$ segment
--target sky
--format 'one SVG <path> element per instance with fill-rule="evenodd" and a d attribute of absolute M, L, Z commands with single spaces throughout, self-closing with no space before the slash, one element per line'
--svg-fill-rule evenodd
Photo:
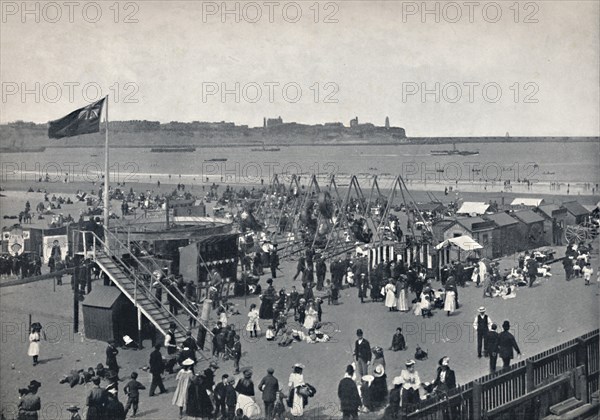
<path fill-rule="evenodd" d="M 0 44 L 0 79 L 2 83 L 0 123 L 22 120 L 41 123 L 58 118 L 108 94 L 110 120 L 201 121 L 227 121 L 261 127 L 264 116 L 311 124 L 340 121 L 347 125 L 352 118 L 382 126 L 387 115 L 392 126 L 404 127 L 408 136 L 518 136 L 599 136 L 599 43 L 600 1 L 469 2 L 353 1 L 308 1 L 205 2 L 201 1 L 157 1 L 37 2 L 1 1 Z"/>

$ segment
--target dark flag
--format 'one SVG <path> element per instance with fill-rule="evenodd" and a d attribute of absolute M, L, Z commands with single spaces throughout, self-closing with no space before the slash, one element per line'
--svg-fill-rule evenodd
<path fill-rule="evenodd" d="M 103 106 L 106 98 L 102 99 L 85 107 L 75 110 L 63 118 L 49 122 L 48 137 L 56 139 L 67 137 L 71 137 L 79 135 L 99 132 L 100 120 Z"/>

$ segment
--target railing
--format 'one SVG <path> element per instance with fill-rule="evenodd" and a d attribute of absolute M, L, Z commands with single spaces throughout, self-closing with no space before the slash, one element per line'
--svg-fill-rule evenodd
<path fill-rule="evenodd" d="M 207 331 L 207 335 L 212 336 L 212 333 L 204 323 L 189 309 L 192 305 L 190 301 L 182 294 L 178 297 L 170 291 L 167 287 L 163 287 L 163 291 L 191 317 L 196 321 L 198 325 Z M 119 250 L 123 249 L 127 250 L 127 252 L 136 263 L 138 267 L 142 269 L 152 280 L 153 276 L 153 272 L 146 265 L 131 253 L 129 247 L 121 242 L 116 235 L 115 235 L 107 229 L 104 229 L 105 235 L 110 238 L 112 244 L 120 249 Z M 149 261 L 158 266 L 158 263 L 150 258 Z M 165 274 L 161 266 L 157 269 L 163 274 Z M 128 266 L 128 271 L 133 273 L 133 272 Z"/>
<path fill-rule="evenodd" d="M 163 266 L 156 261 L 150 256 L 143 262 L 133 255 L 130 248 L 131 244 L 132 243 L 140 249 L 142 249 L 141 244 L 136 241 L 128 241 L 130 242 L 129 246 L 122 243 L 117 236 L 118 232 L 117 228 L 115 228 L 115 234 L 106 229 L 105 230 L 113 241 L 115 246 L 119 248 L 119 250 L 125 249 L 126 253 L 130 254 L 139 267 L 148 275 L 152 278 L 156 271 L 160 272 L 163 277 L 167 277 L 167 273 L 163 270 Z M 189 309 L 195 306 L 196 302 L 190 301 L 183 293 L 179 293 L 179 297 L 175 296 L 167 287 L 162 289 L 178 304 L 201 326 L 207 330 L 211 334 L 206 325 Z M 152 268 L 148 268 L 147 263 L 149 262 Z M 125 226 L 121 225 L 124 230 Z"/>
<path fill-rule="evenodd" d="M 164 335 L 166 333 L 147 311 L 137 303 L 138 295 L 138 291 L 152 303 L 156 305 L 165 311 L 170 315 L 170 321 L 175 323 L 185 334 L 188 329 L 168 308 L 163 302 L 159 301 L 152 292 L 151 287 L 146 287 L 146 281 L 142 278 L 131 268 L 129 264 L 122 259 L 119 254 L 114 251 L 115 248 L 127 247 L 105 229 L 105 235 L 109 236 L 108 240 L 114 240 L 110 246 L 93 232 L 87 231 L 80 231 L 84 235 L 91 235 L 92 241 L 92 250 L 95 262 L 97 259 L 97 251 L 101 249 L 113 262 L 117 264 L 134 283 L 133 299 L 136 307 L 140 309 L 146 316 Z M 175 299 L 176 303 L 180 305 L 189 315 L 194 317 L 199 325 L 206 331 L 206 336 L 213 336 L 212 332 L 172 294 L 165 287 L 164 290 Z M 133 259 L 140 267 L 144 267 L 150 275 L 151 280 L 152 274 L 135 256 L 131 255 Z M 123 293 L 130 295 L 131 292 L 127 291 L 124 286 L 117 283 L 117 286 L 121 289 Z M 212 340 L 207 341 L 212 342 Z"/>
<path fill-rule="evenodd" d="M 492 417 L 500 413 L 513 409 L 530 394 L 545 392 L 545 387 L 555 386 L 555 396 L 561 393 L 556 391 L 556 387 L 564 387 L 564 376 L 572 373 L 577 369 L 583 369 L 587 389 L 582 390 L 581 400 L 590 401 L 591 395 L 599 390 L 600 360 L 600 330 L 595 330 L 513 365 L 510 369 L 487 375 L 467 384 L 461 386 L 446 395 L 432 397 L 410 408 L 406 418 L 413 420 L 436 420 L 442 418 L 473 420 L 481 419 L 487 413 L 493 413 Z"/>

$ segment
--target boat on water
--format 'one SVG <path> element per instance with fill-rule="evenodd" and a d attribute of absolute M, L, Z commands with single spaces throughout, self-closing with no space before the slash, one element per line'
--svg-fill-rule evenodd
<path fill-rule="evenodd" d="M 228 160 L 227 158 L 212 158 L 210 159 L 206 159 L 203 161 L 208 162 L 224 162 Z"/>
<path fill-rule="evenodd" d="M 19 147 L 9 146 L 7 147 L 0 147 L 0 153 L 33 153 L 38 152 L 36 153 L 44 152 L 47 148 L 42 146 L 38 147 Z"/>
<path fill-rule="evenodd" d="M 186 146 L 170 146 L 166 147 L 161 147 L 151 148 L 151 152 L 156 153 L 168 152 L 172 153 L 185 152 L 192 152 L 196 151 L 196 147 Z"/>
<path fill-rule="evenodd" d="M 451 150 L 432 150 L 429 155 L 436 156 L 450 156 L 454 155 L 465 156 L 479 155 L 479 151 L 458 150 L 455 143 L 453 143 L 453 149 Z"/>
<path fill-rule="evenodd" d="M 251 151 L 256 152 L 272 152 L 278 151 L 282 150 L 278 147 L 266 147 L 265 143 L 263 141 L 262 148 L 251 148 Z"/>

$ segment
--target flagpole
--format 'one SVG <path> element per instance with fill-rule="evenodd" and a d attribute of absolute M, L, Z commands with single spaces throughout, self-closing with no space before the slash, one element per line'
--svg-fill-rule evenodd
<path fill-rule="evenodd" d="M 109 226 L 109 165 L 109 123 L 108 110 L 109 102 L 107 94 L 105 102 L 105 122 L 106 126 L 105 133 L 105 163 L 104 186 L 104 226 L 106 230 Z"/>

